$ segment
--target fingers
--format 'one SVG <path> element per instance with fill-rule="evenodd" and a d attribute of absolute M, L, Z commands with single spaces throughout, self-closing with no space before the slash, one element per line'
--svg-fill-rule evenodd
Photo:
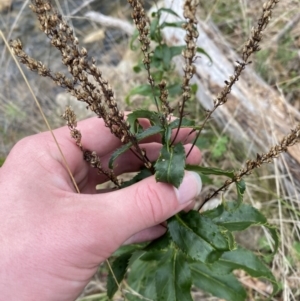
<path fill-rule="evenodd" d="M 65 127 L 54 130 L 54 134 L 61 148 L 70 169 L 80 187 L 81 192 L 88 193 L 96 193 L 95 186 L 108 180 L 106 176 L 102 175 L 99 176 L 96 169 L 90 167 L 88 163 L 83 160 L 83 154 L 70 136 L 69 128 Z M 100 158 L 104 168 L 107 168 L 110 157 L 113 152 L 121 146 L 121 142 L 116 138 L 104 124 L 103 120 L 98 118 L 91 118 L 78 123 L 78 128 L 82 134 L 82 141 L 83 148 L 91 151 L 95 151 Z M 139 170 L 143 164 L 132 151 L 128 151 L 115 161 L 116 171 L 116 176 L 125 172 L 130 172 Z M 160 135 L 154 135 L 143 140 L 141 147 L 145 149 L 150 161 L 155 161 L 159 154 L 161 138 Z M 62 157 L 58 150 L 50 133 L 46 133 L 38 134 L 35 138 L 40 137 L 38 142 L 40 146 L 44 145 L 53 158 L 64 165 Z M 175 141 L 182 141 L 186 143 L 194 138 L 191 134 L 189 137 L 190 130 L 186 128 L 180 130 Z M 189 157 L 188 164 L 199 164 L 200 160 L 200 155 L 199 150 L 195 149 Z M 144 128 L 151 126 L 149 120 L 144 119 L 140 120 Z M 176 133 L 176 130 L 173 130 L 173 137 Z"/>
<path fill-rule="evenodd" d="M 114 170 L 117 176 L 126 172 L 132 172 L 140 170 L 141 167 L 143 167 L 143 162 L 135 156 L 134 152 L 128 151 L 122 155 L 116 160 L 114 165 L 115 169 Z M 146 152 L 148 159 L 152 162 L 156 161 L 160 153 L 162 145 L 157 143 L 149 143 L 151 144 L 141 145 L 141 146 Z M 195 148 L 192 153 L 187 159 L 188 164 L 199 164 L 201 160 L 201 154 L 199 149 Z M 106 166 L 110 158 L 110 154 L 102 159 L 103 165 Z M 186 155 L 190 149 L 192 145 L 188 144 L 189 145 L 184 145 Z"/>
<path fill-rule="evenodd" d="M 65 156 L 68 165 L 82 193 L 86 193 L 93 194 L 98 192 L 95 190 L 96 185 L 108 181 L 106 176 L 98 174 L 98 170 L 89 166 L 87 162 L 83 160 L 83 155 L 80 149 L 75 144 L 69 136 L 69 130 L 66 128 L 61 128 L 55 131 L 56 137 Z M 42 164 L 47 171 L 59 168 L 65 169 L 65 165 L 54 141 L 49 132 L 45 132 L 37 135 L 31 136 L 23 140 L 22 145 L 22 149 L 26 148 L 36 164 Z M 133 152 L 127 151 L 116 160 L 115 165 L 115 170 L 116 176 L 126 172 L 131 172 L 138 171 L 143 166 L 143 162 L 135 156 Z M 146 144 L 141 144 L 141 148 L 145 149 L 148 157 L 150 161 L 155 161 L 159 155 L 161 144 L 157 143 L 150 143 Z M 187 164 L 199 164 L 201 159 L 201 154 L 198 148 L 194 148 L 187 160 Z M 111 153 L 108 153 L 101 157 L 101 161 L 104 168 L 107 168 Z M 191 145 L 184 145 L 186 153 L 190 149 Z M 120 143 L 118 140 L 110 135 L 114 140 L 112 144 Z M 69 180 L 69 176 L 67 172 L 64 177 Z M 99 121 L 99 119 L 94 119 L 93 117 L 92 121 Z M 56 167 L 55 162 L 60 164 Z M 70 181 L 68 183 L 73 187 Z"/>
<path fill-rule="evenodd" d="M 121 141 L 112 134 L 109 128 L 106 127 L 103 120 L 95 117 L 96 118 L 91 118 L 78 122 L 77 128 L 81 131 L 82 137 L 81 141 L 84 148 L 91 151 L 95 151 L 101 157 L 107 154 L 107 153 L 111 153 L 118 148 L 122 146 Z M 189 135 L 192 129 L 185 128 L 180 130 L 178 134 L 175 142 L 180 142 L 181 140 L 184 144 L 189 143 L 194 139 L 195 134 Z M 70 132 L 67 127 L 63 127 L 53 131 L 58 139 L 67 139 L 71 141 Z M 146 138 L 141 141 L 141 143 L 149 143 L 154 142 L 161 143 L 161 135 L 157 134 Z M 144 129 L 150 127 L 150 122 L 144 118 L 141 122 Z M 177 130 L 172 130 L 172 139 L 176 133 Z"/>
<path fill-rule="evenodd" d="M 128 239 L 126 240 L 124 244 L 140 243 L 143 242 L 151 241 L 160 237 L 167 231 L 167 222 L 164 222 L 160 224 L 159 225 L 148 228 L 137 233 L 132 236 Z M 189 205 L 182 210 L 186 212 L 187 212 L 193 209 L 195 205 L 195 201 L 193 200 L 193 201 L 187 204 Z"/>
<path fill-rule="evenodd" d="M 149 239 L 163 233 L 162 229 L 155 227 L 163 222 L 173 215 L 187 207 L 194 198 L 200 193 L 201 187 L 201 180 L 199 176 L 192 172 L 186 172 L 182 183 L 178 189 L 168 184 L 155 182 L 154 177 L 150 177 L 138 183 L 124 189 L 105 194 L 91 196 L 91 195 L 83 195 L 77 196 L 84 200 L 84 204 L 89 209 L 89 213 L 86 217 L 86 223 L 88 220 L 90 235 L 94 235 L 93 241 L 103 241 L 103 231 L 107 229 L 107 233 L 112 233 L 108 240 L 114 239 L 116 244 L 122 244 L 131 237 L 134 240 Z M 101 224 L 103 228 L 103 220 L 105 223 L 104 230 L 99 231 Z M 147 232 L 140 232 L 152 227 Z"/>
<path fill-rule="evenodd" d="M 166 232 L 167 228 L 166 226 L 161 225 L 157 225 L 152 227 L 141 231 L 135 234 L 128 239 L 124 242 L 125 246 L 127 244 L 140 243 L 154 240 L 158 238 L 164 234 Z"/>
<path fill-rule="evenodd" d="M 129 151 L 122 155 L 117 159 L 115 163 L 115 167 L 114 171 L 117 176 L 127 172 L 134 172 L 140 170 L 143 166 L 143 162 L 135 156 L 133 152 Z M 84 181 L 81 181 L 81 193 L 97 193 L 95 188 L 98 184 L 108 181 L 107 177 L 103 175 L 99 175 L 96 169 L 91 168 L 87 176 L 85 176 Z M 161 145 L 157 143 L 150 143 L 152 144 L 141 145 L 141 147 L 145 149 L 148 157 L 151 162 L 155 161 L 159 155 Z M 198 148 L 194 148 L 190 155 L 187 159 L 187 164 L 191 164 L 198 165 L 201 160 L 201 153 Z M 110 158 L 110 154 L 102 158 L 102 163 L 105 169 L 108 164 Z M 190 150 L 191 144 L 189 144 L 184 146 L 186 154 Z"/>
<path fill-rule="evenodd" d="M 82 136 L 82 140 L 81 141 L 84 148 L 92 151 L 96 151 L 99 156 L 109 153 L 121 146 L 122 144 L 119 139 L 112 134 L 109 128 L 105 126 L 103 119 L 98 118 L 94 117 L 78 122 L 77 129 L 81 132 Z M 67 139 L 75 143 L 70 136 L 70 132 L 67 126 L 60 128 L 53 131 L 55 135 L 56 135 L 58 139 Z"/>

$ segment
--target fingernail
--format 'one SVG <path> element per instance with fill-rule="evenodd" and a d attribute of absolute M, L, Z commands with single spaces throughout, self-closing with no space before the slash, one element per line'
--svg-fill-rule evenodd
<path fill-rule="evenodd" d="M 201 193 L 202 183 L 200 176 L 196 173 L 191 171 L 186 171 L 182 182 L 177 191 L 178 195 L 178 200 L 180 204 L 183 204 L 188 202 L 192 200 Z"/>

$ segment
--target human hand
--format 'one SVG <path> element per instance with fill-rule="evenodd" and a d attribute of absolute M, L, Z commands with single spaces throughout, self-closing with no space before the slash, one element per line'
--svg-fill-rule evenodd
<path fill-rule="evenodd" d="M 91 168 L 82 158 L 82 153 L 71 138 L 67 126 L 53 131 L 66 158 L 69 167 L 81 192 L 77 194 L 54 141 L 50 133 L 46 132 L 23 139 L 13 148 L 0 172 L 0 288 L 2 300 L 33 300 L 54 301 L 74 300 L 80 293 L 96 271 L 99 264 L 109 257 L 113 252 L 125 242 L 130 243 L 158 238 L 166 229 L 160 224 L 173 215 L 186 208 L 191 208 L 194 199 L 201 189 L 201 182 L 198 176 L 190 172 L 186 173 L 182 184 L 178 190 L 168 184 L 156 182 L 153 176 L 127 188 L 97 195 L 95 186 L 107 180 L 104 175 L 98 175 L 96 170 Z M 96 151 L 105 166 L 114 150 L 121 144 L 104 125 L 101 119 L 93 118 L 78 123 L 78 128 L 82 133 L 82 144 L 87 149 Z M 116 160 L 116 175 L 137 170 L 143 165 L 130 151 Z M 161 146 L 158 142 L 158 137 L 154 136 L 143 144 L 151 161 L 157 158 Z M 199 164 L 201 155 L 198 149 L 194 148 L 187 160 L 188 164 Z M 182 129 L 176 140 L 184 140 L 190 130 Z M 185 145 L 187 151 L 191 145 Z"/>

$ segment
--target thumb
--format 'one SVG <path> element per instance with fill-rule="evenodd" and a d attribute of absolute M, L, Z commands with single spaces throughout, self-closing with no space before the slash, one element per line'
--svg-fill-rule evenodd
<path fill-rule="evenodd" d="M 101 201 L 98 194 L 97 199 L 100 209 L 103 213 L 103 208 L 107 208 L 105 218 L 110 224 L 111 230 L 117 226 L 119 228 L 116 231 L 121 243 L 136 233 L 164 222 L 168 218 L 182 210 L 200 193 L 202 185 L 199 175 L 193 172 L 187 171 L 179 188 L 177 189 L 171 185 L 166 183 L 156 182 L 154 176 L 148 178 L 138 183 L 124 189 L 101 195 Z"/>

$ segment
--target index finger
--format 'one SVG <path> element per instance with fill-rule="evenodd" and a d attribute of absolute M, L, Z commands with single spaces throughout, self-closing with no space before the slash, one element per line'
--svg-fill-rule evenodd
<path fill-rule="evenodd" d="M 105 126 L 104 120 L 97 117 L 87 119 L 78 122 L 78 129 L 81 133 L 82 137 L 81 141 L 84 148 L 91 151 L 95 151 L 101 157 L 107 154 L 112 152 L 118 148 L 122 146 L 122 142 L 116 136 L 112 134 L 110 129 Z M 182 141 L 184 145 L 191 142 L 194 138 L 196 134 L 189 135 L 192 129 L 188 128 L 182 128 L 179 132 L 175 141 L 175 143 Z M 69 130 L 66 126 L 53 131 L 55 135 L 56 135 L 62 138 L 69 138 L 70 136 Z M 141 143 L 150 143 L 154 142 L 161 143 L 161 134 L 156 134 L 146 138 L 141 141 Z M 148 129 L 151 125 L 148 119 L 139 119 L 139 122 L 144 129 Z M 171 139 L 173 139 L 176 133 L 177 129 L 173 130 L 171 135 Z"/>

